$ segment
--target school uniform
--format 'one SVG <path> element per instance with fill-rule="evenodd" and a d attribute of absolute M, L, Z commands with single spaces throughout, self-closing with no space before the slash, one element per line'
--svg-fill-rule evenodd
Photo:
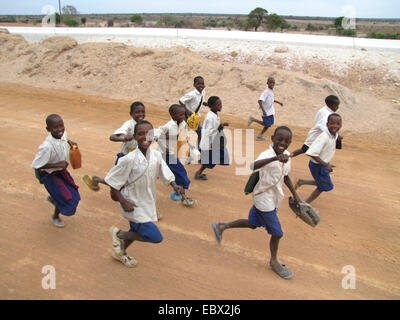
<path fill-rule="evenodd" d="M 267 88 L 267 89 L 263 91 L 259 98 L 262 102 L 262 108 L 266 114 L 266 116 L 264 116 L 263 112 L 260 108 L 260 114 L 262 118 L 264 126 L 269 127 L 273 125 L 274 123 L 274 116 L 275 112 L 274 103 L 274 91 L 269 88 Z"/>
<path fill-rule="evenodd" d="M 115 164 L 117 164 L 118 160 L 123 156 L 136 149 L 137 147 L 137 142 L 134 138 L 132 140 L 124 142 L 121 143 L 121 149 L 120 153 L 117 154 L 117 158 Z M 120 128 L 116 130 L 113 134 L 118 135 L 118 134 L 129 135 L 133 135 L 136 124 L 136 121 L 133 119 L 126 121 Z"/>
<path fill-rule="evenodd" d="M 156 243 L 162 241 L 162 236 L 156 225 L 152 222 L 157 221 L 156 200 L 156 182 L 159 178 L 166 186 L 175 180 L 174 175 L 164 161 L 160 152 L 151 148 L 148 149 L 146 156 L 137 148 L 120 159 L 117 165 L 113 167 L 105 177 L 106 183 L 115 189 L 120 190 L 122 195 L 125 199 L 134 203 L 137 205 L 133 212 L 126 212 L 120 204 L 121 213 L 130 223 L 131 231 L 139 232 L 147 241 Z"/>
<path fill-rule="evenodd" d="M 44 186 L 54 201 L 61 214 L 68 216 L 74 215 L 80 199 L 80 195 L 78 191 L 78 187 L 69 173 L 67 169 L 60 170 L 56 168 L 44 169 L 38 169 L 40 168 L 47 164 L 54 164 L 63 161 L 69 161 L 69 146 L 66 132 L 64 132 L 63 136 L 59 139 L 54 138 L 50 133 L 40 147 L 32 163 L 31 167 L 38 170 L 40 181 Z"/>
<path fill-rule="evenodd" d="M 260 177 L 258 182 L 254 188 L 253 193 L 253 206 L 250 210 L 248 219 L 251 224 L 256 227 L 264 226 L 268 233 L 274 236 L 282 236 L 283 233 L 280 222 L 277 216 L 277 210 L 284 198 L 283 187 L 284 177 L 288 175 L 291 167 L 291 158 L 285 163 L 274 161 L 258 169 Z M 271 144 L 270 148 L 260 154 L 256 160 L 271 158 L 276 156 L 276 153 Z M 290 155 L 289 151 L 284 151 L 284 154 Z"/>
<path fill-rule="evenodd" d="M 201 93 L 196 89 L 192 91 L 191 91 L 180 98 L 179 101 L 183 103 L 186 107 L 186 108 L 192 112 L 195 112 L 200 115 L 203 104 L 206 100 L 206 92 L 204 88 Z M 196 131 L 199 135 L 201 132 L 202 127 L 199 122 L 199 124 L 198 128 Z"/>
<path fill-rule="evenodd" d="M 201 164 L 210 169 L 214 168 L 216 164 L 223 165 L 229 165 L 229 155 L 224 145 L 225 144 L 221 144 L 219 138 L 223 132 L 218 130 L 220 123 L 220 119 L 217 113 L 212 112 L 214 111 L 209 111 L 206 115 L 203 124 L 202 132 L 202 136 L 200 141 L 201 157 Z"/>
<path fill-rule="evenodd" d="M 327 120 L 329 116 L 329 115 L 333 113 L 333 110 L 328 107 L 326 105 L 320 109 L 319 110 L 316 115 L 314 122 L 314 126 L 309 130 L 307 137 L 302 148 L 304 152 L 306 152 L 315 139 L 323 132 L 321 131 L 327 131 Z"/>
<path fill-rule="evenodd" d="M 155 138 L 157 138 L 158 145 L 168 166 L 175 176 L 175 182 L 179 185 L 183 187 L 184 189 L 188 189 L 191 181 L 188 177 L 186 170 L 180 161 L 177 155 L 177 138 L 182 131 L 187 135 L 189 134 L 189 130 L 186 125 L 186 121 L 182 121 L 178 126 L 177 122 L 171 119 L 168 123 L 160 127 L 155 130 Z M 168 145 L 167 144 L 166 134 L 169 134 Z M 169 153 L 165 152 L 168 147 Z"/>
<path fill-rule="evenodd" d="M 326 130 L 324 130 L 314 141 L 309 148 L 306 153 L 309 156 L 319 156 L 321 160 L 327 163 L 330 163 L 334 156 L 336 148 L 336 142 L 338 134 L 333 135 Z M 312 175 L 317 185 L 318 190 L 323 191 L 328 191 L 332 190 L 334 186 L 331 180 L 330 175 L 326 168 L 313 159 L 311 158 L 309 162 L 309 168 Z"/>

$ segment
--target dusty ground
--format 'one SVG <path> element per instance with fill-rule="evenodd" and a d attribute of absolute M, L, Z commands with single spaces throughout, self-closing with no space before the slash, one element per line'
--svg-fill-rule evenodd
<path fill-rule="evenodd" d="M 0 153 L 2 157 L 0 164 L 0 206 L 2 221 L 0 228 L 0 299 L 396 299 L 400 299 L 399 170 L 400 153 L 398 140 L 378 139 L 372 134 L 345 136 L 344 149 L 337 152 L 333 162 L 337 167 L 333 175 L 335 189 L 316 200 L 314 205 L 321 213 L 321 223 L 313 230 L 289 212 L 286 198 L 278 212 L 285 234 L 280 247 L 280 260 L 291 268 L 296 276 L 290 281 L 282 280 L 268 268 L 268 238 L 264 230 L 230 230 L 225 233 L 221 246 L 216 243 L 211 227 L 211 221 L 227 221 L 246 217 L 252 202 L 251 197 L 242 194 L 247 177 L 234 175 L 235 165 L 210 170 L 208 182 L 192 180 L 190 195 L 199 201 L 197 208 L 188 209 L 172 202 L 169 197 L 170 190 L 162 184 L 158 185 L 158 208 L 165 218 L 157 224 L 164 236 L 164 241 L 157 245 L 138 243 L 128 249 L 128 253 L 135 256 L 139 262 L 137 269 L 128 269 L 111 258 L 108 229 L 112 224 L 126 230 L 127 224 L 105 189 L 95 193 L 86 188 L 81 179 L 84 174 L 105 175 L 111 167 L 120 145 L 108 141 L 108 136 L 128 118 L 128 107 L 131 101 L 110 99 L 54 89 L 43 89 L 0 82 Z M 39 145 L 46 136 L 44 121 L 46 114 L 57 112 L 63 116 L 70 139 L 78 142 L 83 156 L 83 168 L 70 171 L 80 186 L 81 199 L 76 216 L 65 218 L 66 229 L 53 228 L 50 218 L 52 207 L 45 201 L 46 191 L 36 180 L 30 165 Z M 147 119 L 157 126 L 168 121 L 166 107 L 150 103 L 143 99 L 146 105 Z M 42 268 L 45 264 L 56 267 L 56 290 L 42 290 Z M 345 265 L 353 265 L 356 271 L 356 289 L 344 290 L 341 285 L 344 276 L 341 272 Z M 309 177 L 306 156 L 298 156 L 293 162 L 291 177 Z M 222 118 L 230 123 L 232 128 L 247 128 L 246 117 L 225 116 L 222 111 Z M 302 145 L 307 129 L 291 126 L 294 132 L 294 139 L 290 150 Z M 267 147 L 265 143 L 255 142 L 255 157 Z M 311 188 L 303 187 L 299 194 L 304 198 L 311 192 Z M 191 165 L 186 168 L 191 178 L 197 165 Z"/>

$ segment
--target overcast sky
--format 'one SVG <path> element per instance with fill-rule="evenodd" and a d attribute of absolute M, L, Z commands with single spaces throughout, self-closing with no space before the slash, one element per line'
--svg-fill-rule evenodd
<path fill-rule="evenodd" d="M 321 0 L 319 1 L 311 0 L 211 0 L 194 1 L 190 0 L 71 0 L 60 0 L 62 7 L 66 5 L 72 5 L 81 13 L 194 13 L 217 13 L 240 14 L 247 14 L 256 7 L 261 7 L 265 9 L 270 13 L 276 13 L 280 15 L 335 17 L 342 16 L 362 18 L 400 18 L 400 0 Z M 42 14 L 42 8 L 47 5 L 51 5 L 58 11 L 58 0 L 0 0 L 0 15 L 19 14 Z"/>

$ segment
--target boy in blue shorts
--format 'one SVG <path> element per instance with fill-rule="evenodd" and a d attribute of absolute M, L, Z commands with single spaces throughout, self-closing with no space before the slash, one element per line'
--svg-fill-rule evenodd
<path fill-rule="evenodd" d="M 330 174 L 333 170 L 334 165 L 330 163 L 335 153 L 336 145 L 336 141 L 338 137 L 338 132 L 342 125 L 342 120 L 340 115 L 336 113 L 333 113 L 328 116 L 327 125 L 328 131 L 323 131 L 312 143 L 306 153 L 311 158 L 309 162 L 309 168 L 314 180 L 299 179 L 296 184 L 296 188 L 297 188 L 303 185 L 312 185 L 317 186 L 307 199 L 306 202 L 310 203 L 316 199 L 322 192 L 326 192 L 332 190 L 334 186 L 331 180 Z"/>
<path fill-rule="evenodd" d="M 273 89 L 275 85 L 275 80 L 273 77 L 269 77 L 267 81 L 267 86 L 266 90 L 264 90 L 259 99 L 258 102 L 262 119 L 262 121 L 256 119 L 250 116 L 248 122 L 249 127 L 253 121 L 263 126 L 263 128 L 259 135 L 257 136 L 256 140 L 263 141 L 268 140 L 262 136 L 268 129 L 270 127 L 274 124 L 274 117 L 275 111 L 274 106 L 274 102 L 279 104 L 283 107 L 282 103 L 274 99 Z"/>
<path fill-rule="evenodd" d="M 179 194 L 184 195 L 184 189 L 176 184 L 174 176 L 163 159 L 159 151 L 150 148 L 153 138 L 153 126 L 146 120 L 137 121 L 134 131 L 134 139 L 137 141 L 138 147 L 127 155 L 119 159 L 118 164 L 111 169 L 104 180 L 106 184 L 110 186 L 114 195 L 118 200 L 122 214 L 129 222 L 130 228 L 127 232 L 121 230 L 113 226 L 109 229 L 112 239 L 112 257 L 121 262 L 128 267 L 136 267 L 137 261 L 132 257 L 126 254 L 126 249 L 135 241 L 147 242 L 154 243 L 160 243 L 163 239 L 162 234 L 154 223 L 157 219 L 156 206 L 156 183 L 159 178 L 165 185 L 169 185 Z"/>
<path fill-rule="evenodd" d="M 296 202 L 301 201 L 288 175 L 291 163 L 290 157 L 290 153 L 286 150 L 290 144 L 292 139 L 292 132 L 288 127 L 280 126 L 275 131 L 272 137 L 273 144 L 267 150 L 260 154 L 252 166 L 254 170 L 259 171 L 260 178 L 253 191 L 253 205 L 250 211 L 247 219 L 241 219 L 226 223 L 218 222 L 220 223 L 213 222 L 212 225 L 218 243 L 222 242 L 222 234 L 226 229 L 235 228 L 246 228 L 255 229 L 258 227 L 264 227 L 271 236 L 270 243 L 270 266 L 278 275 L 285 279 L 292 279 L 293 273 L 286 265 L 280 264 L 277 258 L 279 242 L 283 235 L 283 233 L 279 219 L 277 215 L 277 209 L 284 197 L 282 186 L 284 182 L 291 192 Z"/>

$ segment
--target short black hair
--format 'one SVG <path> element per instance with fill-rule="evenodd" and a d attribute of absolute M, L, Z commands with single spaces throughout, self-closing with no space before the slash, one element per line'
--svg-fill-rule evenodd
<path fill-rule="evenodd" d="M 186 107 L 179 104 L 172 104 L 169 108 L 169 114 L 172 116 L 176 113 L 179 108 L 184 108 Z"/>
<path fill-rule="evenodd" d="M 62 120 L 61 116 L 57 114 L 51 114 L 47 116 L 45 122 L 46 120 L 46 126 L 49 127 L 53 122 L 58 120 L 60 119 Z"/>
<path fill-rule="evenodd" d="M 217 101 L 218 100 L 219 100 L 221 99 L 217 96 L 210 96 L 207 102 L 208 106 L 210 107 L 214 106 Z"/>
<path fill-rule="evenodd" d="M 150 125 L 153 129 L 153 126 L 149 121 L 145 120 L 139 120 L 136 124 L 134 130 L 134 135 L 136 135 L 138 129 L 137 129 L 140 125 L 144 125 L 145 124 Z"/>
<path fill-rule="evenodd" d="M 326 105 L 330 107 L 334 105 L 335 104 L 340 103 L 340 99 L 335 95 L 330 95 L 326 97 L 325 100 Z"/>
<path fill-rule="evenodd" d="M 204 78 L 201 76 L 196 76 L 194 79 L 194 83 L 195 83 L 199 80 L 203 80 L 204 82 Z"/>
<path fill-rule="evenodd" d="M 333 113 L 329 115 L 327 119 L 327 122 L 329 122 L 330 118 L 335 117 L 337 117 L 341 119 L 342 120 L 341 116 L 337 113 Z"/>
<path fill-rule="evenodd" d="M 276 128 L 273 135 L 275 136 L 278 132 L 278 131 L 285 130 L 289 132 L 291 136 L 293 136 L 292 132 L 289 127 L 285 126 L 280 126 Z"/>
<path fill-rule="evenodd" d="M 144 107 L 144 104 L 143 103 L 139 101 L 136 101 L 132 103 L 130 107 L 130 113 L 132 114 L 137 107 L 142 106 Z"/>

